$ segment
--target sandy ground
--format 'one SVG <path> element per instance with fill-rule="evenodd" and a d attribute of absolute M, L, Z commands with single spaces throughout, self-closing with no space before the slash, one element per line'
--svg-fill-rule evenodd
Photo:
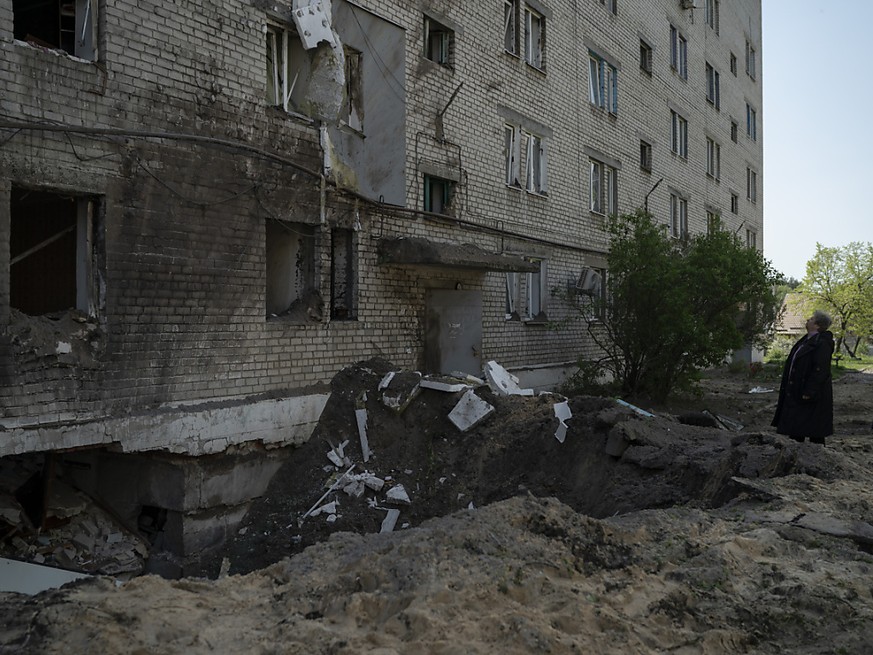
<path fill-rule="evenodd" d="M 508 398 L 477 390 L 497 411 L 479 426 L 461 435 L 445 418 L 459 396 L 427 390 L 400 413 L 386 407 L 377 386 L 391 366 L 372 361 L 340 373 L 318 432 L 278 474 L 231 544 L 203 567 L 210 574 L 224 560 L 230 576 L 172 581 L 146 575 L 121 585 L 103 577 L 31 597 L 0 595 L 0 652 L 31 653 L 662 653 L 873 653 L 873 433 L 873 373 L 848 373 L 835 383 L 836 431 L 825 447 L 786 440 L 768 428 L 776 393 L 747 393 L 755 387 L 773 388 L 773 380 L 719 372 L 702 381 L 703 395 L 681 398 L 647 419 L 604 398 L 570 398 L 573 418 L 564 444 L 555 440 L 554 396 Z M 331 465 L 324 453 L 347 438 L 346 456 L 357 468 L 408 490 L 410 504 L 390 505 L 383 491 L 368 490 L 358 498 L 338 490 L 324 499 L 339 501 L 334 520 L 323 514 L 299 520 L 345 468 Z M 354 409 L 365 391 L 372 459 L 363 464 L 354 426 Z M 745 425 L 740 432 L 690 425 L 676 419 L 699 422 L 702 409 Z M 401 509 L 395 532 L 378 533 L 387 508 Z"/>

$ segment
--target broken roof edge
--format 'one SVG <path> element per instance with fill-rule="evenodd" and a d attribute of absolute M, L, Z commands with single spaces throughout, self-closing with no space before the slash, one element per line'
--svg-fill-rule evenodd
<path fill-rule="evenodd" d="M 420 237 L 403 237 L 389 238 L 378 239 L 378 262 L 384 265 L 411 266 L 430 266 L 465 269 L 508 272 L 539 272 L 539 263 L 529 261 L 521 257 L 488 252 L 473 244 L 436 242 Z"/>

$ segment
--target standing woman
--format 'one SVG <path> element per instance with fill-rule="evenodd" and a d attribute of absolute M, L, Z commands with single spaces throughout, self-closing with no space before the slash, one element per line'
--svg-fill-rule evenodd
<path fill-rule="evenodd" d="M 811 442 L 824 445 L 825 437 L 833 434 L 833 396 L 830 364 L 834 348 L 833 334 L 828 330 L 832 322 L 829 314 L 816 310 L 806 323 L 807 334 L 794 345 L 784 366 L 777 407 L 772 425 L 776 427 L 778 433 L 788 436 L 802 443 L 807 436 Z"/>

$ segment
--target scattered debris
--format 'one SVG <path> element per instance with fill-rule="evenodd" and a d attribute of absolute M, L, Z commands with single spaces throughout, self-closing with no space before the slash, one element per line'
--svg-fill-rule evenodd
<path fill-rule="evenodd" d="M 386 516 L 383 520 L 380 529 L 380 533 L 392 532 L 394 529 L 400 514 L 400 510 L 391 508 L 387 510 Z"/>
<path fill-rule="evenodd" d="M 465 432 L 480 423 L 495 411 L 494 406 L 479 398 L 472 389 L 466 392 L 448 416 L 450 420 L 461 432 Z"/>
<path fill-rule="evenodd" d="M 744 425 L 725 416 L 713 414 L 707 410 L 703 410 L 702 414 L 710 417 L 716 422 L 717 426 L 721 429 L 732 431 L 743 431 Z"/>
<path fill-rule="evenodd" d="M 422 377 L 418 371 L 407 372 L 393 372 L 386 375 L 379 386 L 382 396 L 382 403 L 399 414 L 403 413 L 406 409 L 418 396 L 421 390 L 420 384 Z"/>
<path fill-rule="evenodd" d="M 456 393 L 470 388 L 470 384 L 463 382 L 456 382 L 454 383 L 446 382 L 436 379 L 424 378 L 420 383 L 420 388 L 430 389 L 450 393 Z"/>
<path fill-rule="evenodd" d="M 361 399 L 359 399 L 355 412 L 356 421 L 359 435 L 363 462 L 369 462 L 370 452 L 367 434 L 367 411 L 365 407 L 366 397 L 366 393 L 364 393 Z"/>
<path fill-rule="evenodd" d="M 407 492 L 402 484 L 399 484 L 389 489 L 386 495 L 386 500 L 389 501 L 399 503 L 410 504 L 411 502 Z"/>
<path fill-rule="evenodd" d="M 762 386 L 756 386 L 748 391 L 749 394 L 753 394 L 770 393 L 774 392 L 774 389 L 770 388 L 760 387 Z"/>
<path fill-rule="evenodd" d="M 649 412 L 627 402 L 621 399 L 616 399 L 616 402 L 623 406 L 628 408 L 640 415 L 650 418 L 655 416 L 653 413 Z"/>
<path fill-rule="evenodd" d="M 534 396 L 534 389 L 527 388 L 523 389 L 519 387 L 519 379 L 510 373 L 495 361 L 489 361 L 485 367 L 485 376 L 491 389 L 496 393 L 504 395 L 511 395 Z"/>
<path fill-rule="evenodd" d="M 337 478 L 334 482 L 312 507 L 298 519 L 298 526 L 309 516 L 313 515 L 313 513 L 329 495 L 331 493 L 338 488 L 355 466 L 355 464 L 352 464 L 347 471 Z M 294 524 L 289 524 L 286 528 L 290 528 Z"/>
<path fill-rule="evenodd" d="M 566 400 L 559 403 L 555 403 L 553 407 L 555 415 L 558 419 L 560 423 L 555 433 L 555 437 L 560 443 L 564 443 L 568 427 L 566 421 L 572 418 L 572 412 L 570 409 L 568 401 Z"/>

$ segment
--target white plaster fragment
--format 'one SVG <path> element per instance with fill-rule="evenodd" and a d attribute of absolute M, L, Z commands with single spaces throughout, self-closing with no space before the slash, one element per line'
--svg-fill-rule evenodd
<path fill-rule="evenodd" d="M 527 388 L 523 389 L 519 387 L 519 379 L 510 373 L 495 361 L 489 361 L 485 367 L 485 376 L 491 389 L 496 393 L 506 395 L 511 395 L 534 396 L 534 389 Z"/>
<path fill-rule="evenodd" d="M 353 497 L 358 498 L 362 496 L 365 490 L 365 484 L 360 480 L 354 480 L 342 488 L 344 492 Z"/>
<path fill-rule="evenodd" d="M 448 417 L 453 424 L 462 432 L 469 430 L 489 416 L 495 411 L 494 407 L 477 396 L 472 389 L 465 393 L 450 413 Z"/>
<path fill-rule="evenodd" d="M 569 407 L 568 401 L 564 401 L 559 403 L 554 403 L 553 408 L 554 412 L 560 423 L 555 433 L 555 437 L 560 443 L 564 443 L 568 427 L 566 421 L 572 418 L 572 413 Z"/>
<path fill-rule="evenodd" d="M 343 466 L 343 459 L 336 451 L 332 449 L 326 453 L 327 458 L 338 468 Z"/>
<path fill-rule="evenodd" d="M 70 343 L 66 342 L 57 342 L 56 349 L 56 354 L 60 355 L 63 354 L 68 354 L 72 352 L 72 347 Z"/>
<path fill-rule="evenodd" d="M 367 409 L 356 409 L 355 413 L 362 453 L 363 462 L 369 462 L 370 453 L 367 434 Z"/>
<path fill-rule="evenodd" d="M 424 379 L 418 384 L 423 388 L 430 389 L 450 393 L 458 392 L 469 388 L 469 385 L 464 383 L 456 383 L 452 384 L 434 380 Z"/>
<path fill-rule="evenodd" d="M 392 371 L 385 375 L 378 385 L 378 390 L 381 391 L 385 389 L 390 385 L 391 381 L 395 376 L 396 372 Z"/>
<path fill-rule="evenodd" d="M 393 531 L 400 514 L 400 510 L 396 509 L 388 509 L 386 515 L 381 525 L 380 533 L 392 532 Z"/>
<path fill-rule="evenodd" d="M 393 502 L 400 503 L 410 504 L 411 502 L 407 492 L 402 484 L 399 484 L 389 489 L 386 495 L 386 500 Z"/>
<path fill-rule="evenodd" d="M 326 41 L 332 46 L 336 45 L 330 22 L 330 15 L 326 12 L 323 0 L 319 0 L 306 7 L 302 7 L 293 11 L 292 15 L 305 50 L 314 48 L 322 41 Z"/>

